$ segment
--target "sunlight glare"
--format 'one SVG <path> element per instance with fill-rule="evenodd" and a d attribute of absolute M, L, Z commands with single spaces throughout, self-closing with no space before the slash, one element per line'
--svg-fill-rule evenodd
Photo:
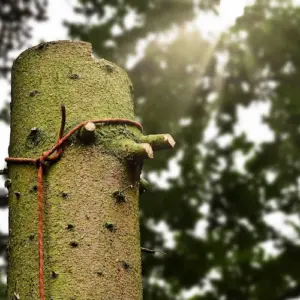
<path fill-rule="evenodd" d="M 235 20 L 243 14 L 245 6 L 253 4 L 254 0 L 240 0 L 236 1 L 230 0 L 221 0 L 221 2 L 218 11 L 220 15 L 208 14 L 199 14 L 199 16 L 194 23 L 196 26 L 206 38 L 210 38 L 214 39 L 218 38 L 221 33 L 225 31 L 235 23 Z"/>
<path fill-rule="evenodd" d="M 227 0 L 222 0 L 220 6 L 219 10 L 220 16 L 220 20 L 219 25 L 221 29 L 223 31 L 234 24 L 236 19 L 242 15 L 243 15 L 245 7 L 253 4 L 255 2 L 252 0 L 241 0 L 237 1 Z"/>

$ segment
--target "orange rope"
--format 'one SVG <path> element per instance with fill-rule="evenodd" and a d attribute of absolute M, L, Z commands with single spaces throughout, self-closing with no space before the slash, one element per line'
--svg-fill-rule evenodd
<path fill-rule="evenodd" d="M 41 163 L 40 166 L 38 170 L 38 242 L 39 264 L 39 283 L 40 299 L 43 300 L 45 299 L 44 284 L 44 269 L 43 248 L 44 250 L 43 243 L 43 167 Z"/>
<path fill-rule="evenodd" d="M 101 123 L 106 124 L 126 124 L 130 125 L 135 126 L 141 130 L 143 129 L 141 124 L 137 122 L 131 120 L 120 118 L 116 118 L 93 120 L 86 121 L 79 124 L 72 129 L 64 136 L 63 135 L 66 119 L 66 113 L 64 104 L 61 107 L 61 124 L 58 139 L 56 143 L 51 149 L 47 151 L 42 153 L 40 157 L 35 159 L 25 158 L 16 158 L 8 157 L 4 160 L 9 163 L 26 164 L 33 164 L 37 166 L 38 170 L 38 242 L 39 264 L 39 284 L 40 300 L 45 300 L 44 273 L 44 261 L 43 254 L 44 256 L 43 237 L 43 180 L 43 176 L 44 170 L 46 166 L 46 162 L 51 163 L 58 161 L 61 157 L 63 152 L 63 144 L 75 133 L 79 130 L 90 121 L 97 124 Z M 52 153 L 57 152 L 54 154 Z"/>

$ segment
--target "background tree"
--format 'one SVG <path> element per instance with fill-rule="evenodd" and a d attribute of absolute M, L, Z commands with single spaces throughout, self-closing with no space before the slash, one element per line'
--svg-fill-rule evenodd
<path fill-rule="evenodd" d="M 193 1 L 104 1 L 80 0 L 75 10 L 79 14 L 85 16 L 88 22 L 78 24 L 66 22 L 71 37 L 91 42 L 97 55 L 113 61 L 127 69 L 135 87 L 136 112 L 148 133 L 171 132 L 177 142 L 176 151 L 161 153 L 156 156 L 156 160 L 145 166 L 145 177 L 152 178 L 153 170 L 159 175 L 168 169 L 167 158 L 179 165 L 179 175 L 167 180 L 167 184 L 155 184 L 141 199 L 141 223 L 142 245 L 151 248 L 162 248 L 168 255 L 143 256 L 144 299 L 164 300 L 169 299 L 183 299 L 183 291 L 196 286 L 202 291 L 191 296 L 188 300 L 239 299 L 288 299 L 300 295 L 300 273 L 297 263 L 300 254 L 299 237 L 299 170 L 300 166 L 299 145 L 300 111 L 298 86 L 300 65 L 299 42 L 300 10 L 288 0 L 257 0 L 253 6 L 248 7 L 232 29 L 222 37 L 217 46 L 206 40 L 196 31 L 188 31 L 186 25 L 196 17 L 196 11 L 216 8 L 218 1 L 199 1 L 197 9 Z M 272 130 L 271 138 L 259 143 L 240 130 L 241 110 L 268 107 L 264 120 L 264 126 Z M 293 229 L 291 236 L 286 234 L 268 221 L 273 214 L 289 216 L 289 228 Z M 127 64 L 128 57 L 135 54 L 137 45 L 142 39 L 146 45 L 145 52 L 141 60 L 133 66 Z M 163 234 L 156 231 L 154 224 L 170 229 L 173 236 L 173 248 L 167 245 Z M 207 139 L 207 127 L 215 126 L 215 137 Z M 272 255 L 266 249 L 265 245 L 272 245 L 277 253 Z M 221 69 L 220 62 L 221 54 L 229 59 Z M 132 15 L 135 22 L 128 25 L 128 15 Z"/>
<path fill-rule="evenodd" d="M 0 38 L 1 42 L 0 49 L 0 75 L 7 75 L 10 73 L 11 61 L 10 51 L 23 48 L 27 40 L 31 38 L 31 32 L 32 28 L 29 24 L 30 20 L 45 21 L 46 19 L 46 12 L 47 0 L 20 0 L 16 1 L 2 0 L 0 2 L 1 11 L 0 9 Z"/>

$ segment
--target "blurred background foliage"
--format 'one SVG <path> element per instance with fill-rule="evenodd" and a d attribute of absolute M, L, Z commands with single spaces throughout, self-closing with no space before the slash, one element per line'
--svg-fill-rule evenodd
<path fill-rule="evenodd" d="M 189 26 L 199 12 L 217 13 L 219 1 L 207 0 L 198 1 L 188 0 L 78 0 L 73 12 L 85 17 L 85 21 L 78 23 L 65 21 L 70 38 L 92 42 L 95 55 L 115 62 L 127 70 L 135 86 L 135 107 L 137 116 L 144 126 L 146 133 L 170 132 L 177 142 L 176 150 L 158 153 L 155 160 L 145 163 L 144 177 L 155 183 L 150 190 L 140 197 L 142 246 L 165 251 L 167 255 L 143 255 L 144 300 L 188 299 L 193 300 L 238 300 L 247 299 L 282 300 L 300 297 L 300 269 L 297 263 L 300 259 L 300 193 L 300 88 L 300 7 L 287 0 L 259 0 L 245 9 L 244 15 L 238 18 L 235 25 L 216 42 L 203 37 L 198 30 Z M 7 74 L 9 63 L 9 51 L 17 48 L 29 38 L 30 30 L 26 24 L 31 17 L 42 21 L 47 15 L 47 5 L 42 1 L 2 1 L 0 17 L 0 71 L 3 76 Z M 251 138 L 238 127 L 243 118 L 241 112 L 255 107 L 254 113 L 260 115 L 263 109 L 263 126 L 269 130 L 269 136 L 259 142 Z M 285 216 L 288 234 L 270 221 L 274 215 Z M 134 64 L 130 62 L 141 42 L 145 50 L 144 56 Z M 0 237 L 0 253 L 5 254 L 6 235 Z M 3 108 L 0 117 L 8 122 L 8 108 Z M 7 206 L 5 192 L 2 190 L 0 207 Z M 173 168 L 177 171 L 166 179 L 165 172 Z M 207 138 L 207 128 L 213 128 L 214 136 Z M 1 284 L 0 293 L 4 294 Z"/>
<path fill-rule="evenodd" d="M 46 16 L 47 0 L 19 0 L 15 1 L 7 0 L 0 0 L 0 62 L 1 60 L 0 68 L 0 72 L 5 75 L 10 72 L 10 67 L 11 65 L 9 61 L 10 56 L 10 52 L 17 49 L 25 46 L 27 41 L 31 38 L 31 31 L 32 29 L 28 22 L 29 20 L 46 21 Z"/>

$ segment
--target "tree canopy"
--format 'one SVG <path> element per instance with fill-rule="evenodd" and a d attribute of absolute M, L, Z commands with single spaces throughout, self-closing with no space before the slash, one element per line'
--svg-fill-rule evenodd
<path fill-rule="evenodd" d="M 20 0 L 18 1 L 2 0 L 0 2 L 1 11 L 0 9 L 0 38 L 1 42 L 0 47 L 0 74 L 5 75 L 10 72 L 11 57 L 9 55 L 11 51 L 19 49 L 25 45 L 27 40 L 31 37 L 31 31 L 32 29 L 29 23 L 30 20 L 45 21 L 46 19 L 46 10 L 47 0 Z"/>
<path fill-rule="evenodd" d="M 66 22 L 70 37 L 92 42 L 96 56 L 111 60 L 126 68 L 134 84 L 136 112 L 147 133 L 171 132 L 177 142 L 176 151 L 157 154 L 156 159 L 145 164 L 144 177 L 151 180 L 155 171 L 159 179 L 140 199 L 141 213 L 141 234 L 143 247 L 163 250 L 167 255 L 143 255 L 144 300 L 184 299 L 184 291 L 197 287 L 188 300 L 251 299 L 281 300 L 300 296 L 300 272 L 296 262 L 300 259 L 299 226 L 299 186 L 300 156 L 298 149 L 300 144 L 300 94 L 298 86 L 300 65 L 299 42 L 300 8 L 287 0 L 257 0 L 255 4 L 246 8 L 243 16 L 238 18 L 236 24 L 215 43 L 207 40 L 195 29 L 189 30 L 187 24 L 195 18 L 198 11 L 214 11 L 219 3 L 215 1 L 198 1 L 195 8 L 195 1 L 149 1 L 127 0 L 122 1 L 80 0 L 75 8 L 75 12 L 86 17 L 86 22 L 79 23 Z M 261 142 L 256 141 L 240 128 L 242 111 L 249 113 L 255 106 L 254 113 L 260 116 L 262 107 L 266 110 L 262 117 L 263 126 L 272 133 Z M 290 235 L 269 222 L 275 215 L 287 216 Z M 135 65 L 128 65 L 128 58 L 136 53 L 136 47 L 142 40 L 145 46 L 144 55 Z M 164 172 L 177 164 L 179 173 L 165 180 Z M 172 241 L 166 240 L 165 234 L 157 230 L 157 226 L 168 229 Z M 212 128 L 215 134 L 210 138 L 208 128 Z M 267 250 L 271 244 L 273 252 Z"/>

